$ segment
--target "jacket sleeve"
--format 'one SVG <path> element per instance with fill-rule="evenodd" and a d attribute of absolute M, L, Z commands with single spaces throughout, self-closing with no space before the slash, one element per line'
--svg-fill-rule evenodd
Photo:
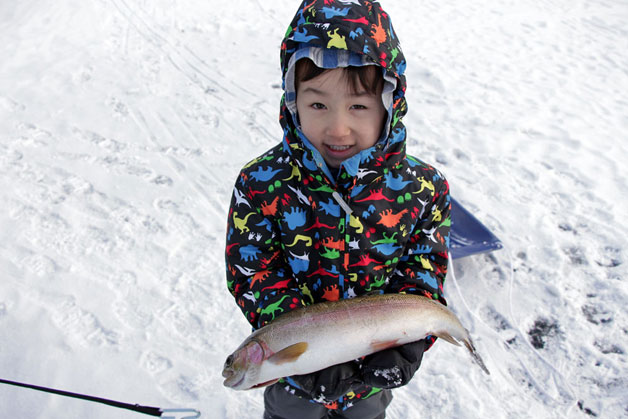
<path fill-rule="evenodd" d="M 245 172 L 241 172 L 234 188 L 228 215 L 226 246 L 226 272 L 228 289 L 251 325 L 256 329 L 262 327 L 283 313 L 304 305 L 302 296 L 292 275 L 292 271 L 285 261 L 280 241 L 280 234 L 272 219 L 264 214 L 260 205 L 256 205 L 253 195 L 244 191 L 250 191 Z"/>
<path fill-rule="evenodd" d="M 405 250 L 389 282 L 386 292 L 395 293 L 404 292 L 425 295 L 446 304 L 443 294 L 443 285 L 447 271 L 448 259 L 449 238 L 451 222 L 450 215 L 451 206 L 449 192 L 449 186 L 445 178 L 439 172 L 435 171 L 433 177 L 435 188 L 413 228 Z"/>

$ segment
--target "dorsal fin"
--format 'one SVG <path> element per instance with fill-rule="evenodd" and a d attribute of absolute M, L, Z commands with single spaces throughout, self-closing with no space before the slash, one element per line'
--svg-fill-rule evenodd
<path fill-rule="evenodd" d="M 274 364 L 279 365 L 289 362 L 294 362 L 307 350 L 308 346 L 308 342 L 298 342 L 283 349 L 269 357 L 268 361 Z"/>

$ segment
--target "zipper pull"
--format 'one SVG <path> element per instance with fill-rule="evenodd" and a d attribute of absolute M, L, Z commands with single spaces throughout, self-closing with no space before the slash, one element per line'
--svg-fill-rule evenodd
<path fill-rule="evenodd" d="M 333 191 L 332 194 L 333 197 L 345 212 L 348 215 L 352 215 L 353 211 L 348 204 L 344 201 L 342 197 L 337 191 Z"/>

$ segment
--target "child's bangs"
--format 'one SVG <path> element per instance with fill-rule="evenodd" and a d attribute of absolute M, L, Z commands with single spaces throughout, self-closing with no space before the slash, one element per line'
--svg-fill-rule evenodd
<path fill-rule="evenodd" d="M 371 65 L 357 67 L 353 66 L 346 67 L 343 73 L 345 78 L 349 83 L 353 94 L 359 93 L 365 91 L 373 95 L 377 95 L 381 90 L 383 86 L 383 77 L 378 66 Z M 298 83 L 302 81 L 308 81 L 317 77 L 327 71 L 332 70 L 318 67 L 309 58 L 305 58 L 298 61 L 296 65 L 295 78 L 295 86 L 298 90 Z"/>

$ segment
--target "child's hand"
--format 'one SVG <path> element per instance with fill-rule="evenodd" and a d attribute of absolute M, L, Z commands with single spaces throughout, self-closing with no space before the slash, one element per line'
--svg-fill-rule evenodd
<path fill-rule="evenodd" d="M 313 373 L 302 375 L 297 375 L 290 377 L 296 384 L 314 400 L 321 400 L 321 398 L 328 401 L 336 400 L 350 391 L 355 387 L 360 384 L 358 367 L 355 362 L 351 361 L 346 363 L 335 365 Z"/>
<path fill-rule="evenodd" d="M 366 357 L 363 363 L 362 370 L 362 379 L 365 384 L 375 387 L 387 389 L 399 387 L 406 385 L 411 379 L 420 366 L 423 354 L 426 347 L 426 340 L 421 340 L 416 342 L 410 343 L 397 347 L 383 350 Z"/>

